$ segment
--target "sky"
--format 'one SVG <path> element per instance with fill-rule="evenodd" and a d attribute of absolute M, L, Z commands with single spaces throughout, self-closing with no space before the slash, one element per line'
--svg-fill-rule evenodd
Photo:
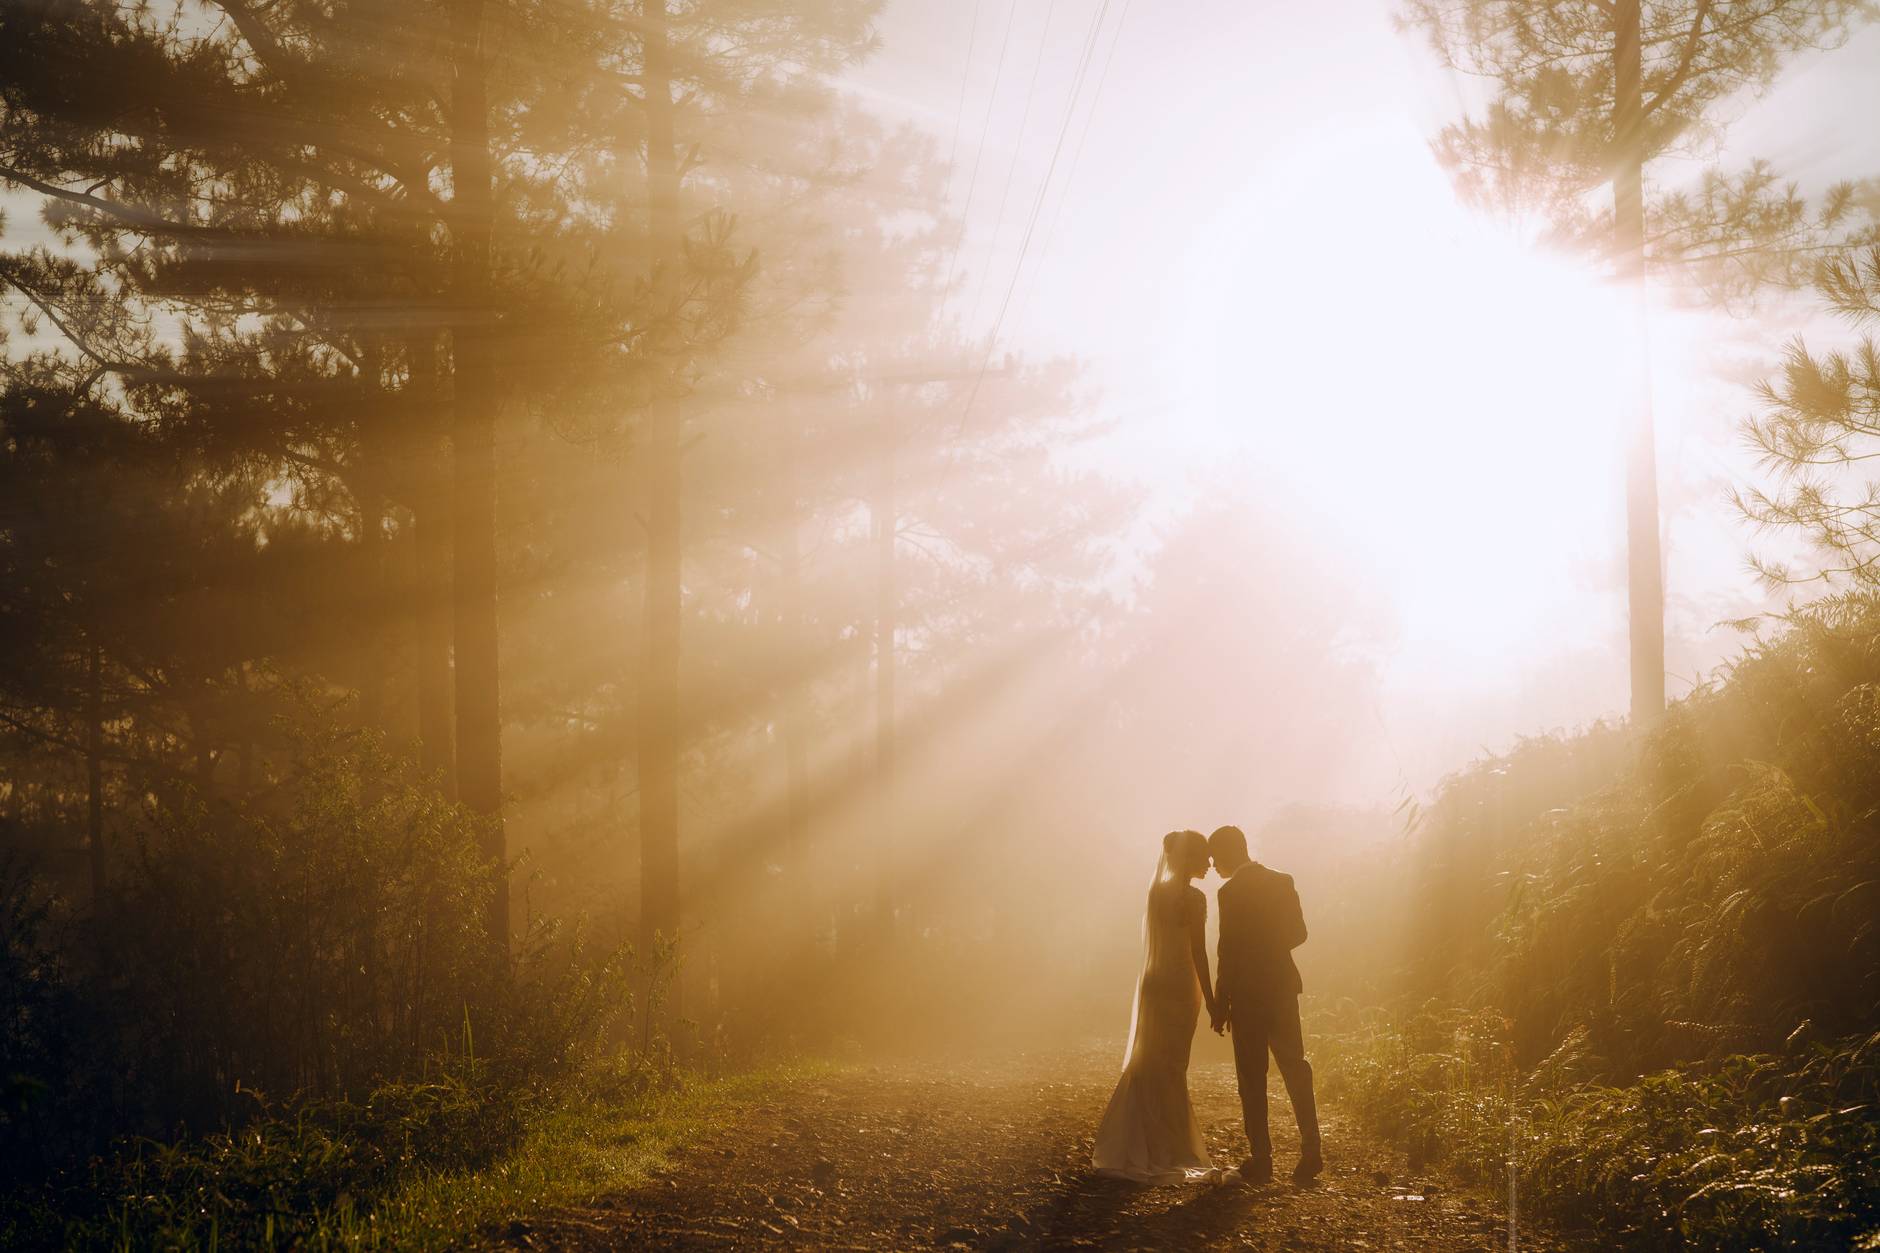
<path fill-rule="evenodd" d="M 1627 700 L 1619 405 L 1609 363 L 1618 360 L 1617 304 L 1585 263 L 1539 250 L 1518 228 L 1460 205 L 1428 144 L 1482 89 L 1438 65 L 1420 36 L 1395 30 L 1391 3 L 1285 4 L 1264 0 L 889 0 L 879 52 L 845 84 L 879 110 L 928 129 L 953 160 L 948 209 L 966 220 L 956 312 L 1005 350 L 1078 356 L 1119 426 L 1100 457 L 1150 490 L 1145 534 L 1205 489 L 1284 498 L 1389 610 L 1378 709 L 1337 798 L 1382 803 L 1523 736 L 1622 715 Z M 1803 303 L 1772 301 L 1747 322 L 1691 312 L 1661 295 L 1650 330 L 1667 569 L 1669 690 L 1675 698 L 1712 673 L 1741 643 L 1723 623 L 1772 606 L 1744 565 L 1757 540 L 1736 518 L 1725 492 L 1753 472 L 1735 431 L 1754 404 L 1746 388 L 1797 331 L 1834 335 Z M 1797 59 L 1763 98 L 1733 104 L 1725 161 L 1766 155 L 1807 191 L 1838 178 L 1880 175 L 1880 144 L 1846 121 L 1880 112 L 1880 29 L 1866 29 L 1841 48 Z M 1096 21 L 1082 93 L 1067 108 Z"/>

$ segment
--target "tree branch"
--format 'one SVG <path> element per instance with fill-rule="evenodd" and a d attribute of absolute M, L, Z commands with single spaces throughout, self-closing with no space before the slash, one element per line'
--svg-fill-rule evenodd
<path fill-rule="evenodd" d="M 174 222 L 143 209 L 98 197 L 87 192 L 82 192 L 56 186 L 9 167 L 0 167 L 0 178 L 48 196 L 79 204 L 107 213 L 120 220 L 155 233 L 183 234 L 200 233 L 203 228 Z"/>
<path fill-rule="evenodd" d="M 1702 28 L 1712 6 L 1712 0 L 1699 0 L 1677 65 L 1665 84 L 1642 109 L 1642 116 L 1649 117 L 1689 80 L 1691 69 L 1702 32 Z"/>

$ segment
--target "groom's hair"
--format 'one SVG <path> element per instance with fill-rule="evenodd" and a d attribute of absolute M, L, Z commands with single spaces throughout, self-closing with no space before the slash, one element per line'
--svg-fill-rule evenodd
<path fill-rule="evenodd" d="M 1247 842 L 1244 832 L 1236 826 L 1226 825 L 1215 830 L 1207 839 L 1211 852 L 1217 859 L 1224 856 L 1231 860 L 1243 860 L 1248 858 Z"/>

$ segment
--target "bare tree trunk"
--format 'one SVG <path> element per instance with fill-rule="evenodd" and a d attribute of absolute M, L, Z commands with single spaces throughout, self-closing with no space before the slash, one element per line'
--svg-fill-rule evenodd
<path fill-rule="evenodd" d="M 416 690 L 420 762 L 426 774 L 441 777 L 444 794 L 456 796 L 452 692 L 451 541 L 452 523 L 448 491 L 443 487 L 444 467 L 433 459 L 419 471 L 432 481 L 414 512 L 413 541 L 415 572 Z"/>
<path fill-rule="evenodd" d="M 1653 416 L 1648 355 L 1643 196 L 1643 98 L 1641 74 L 1640 0 L 1615 0 L 1614 174 L 1613 178 L 1615 263 L 1621 290 L 1630 307 L 1629 368 L 1630 410 L 1628 428 L 1626 496 L 1631 698 L 1631 716 L 1634 726 L 1651 726 L 1663 716 L 1665 698 L 1664 599 Z"/>
<path fill-rule="evenodd" d="M 891 418 L 884 417 L 879 493 L 871 510 L 876 557 L 877 589 L 875 657 L 876 700 L 875 705 L 875 791 L 877 810 L 874 824 L 877 922 L 883 940 L 892 938 L 895 924 L 895 899 L 894 882 L 898 851 L 896 793 L 895 722 L 895 637 L 898 600 L 894 557 L 896 544 L 895 455 Z"/>
<path fill-rule="evenodd" d="M 382 470 L 384 351 L 382 338 L 374 332 L 364 335 L 360 353 L 361 429 L 358 451 L 362 469 L 351 486 L 358 507 L 360 556 L 362 569 L 358 647 L 360 719 L 364 727 L 380 730 L 384 728 L 387 673 L 384 633 L 387 577 L 383 543 L 387 504 L 379 487 Z"/>
<path fill-rule="evenodd" d="M 790 667 L 783 703 L 783 741 L 785 760 L 785 844 L 783 861 L 798 885 L 806 884 L 808 853 L 808 774 L 807 751 L 810 714 L 808 692 L 810 673 L 806 655 L 800 540 L 794 514 L 786 526 L 783 544 L 781 577 L 784 583 L 784 617 Z"/>
<path fill-rule="evenodd" d="M 257 776 L 257 747 L 254 720 L 248 676 L 248 662 L 245 658 L 237 664 L 235 671 L 235 685 L 241 704 L 241 731 L 239 743 L 240 758 L 238 777 L 238 790 L 245 797 L 252 792 Z"/>
<path fill-rule="evenodd" d="M 103 769 L 102 657 L 100 648 L 94 644 L 88 651 L 86 700 L 85 704 L 88 812 L 88 847 L 93 911 L 96 916 L 105 910 L 107 898 L 107 851 L 104 844 L 102 779 Z"/>
<path fill-rule="evenodd" d="M 194 762 L 193 776 L 199 799 L 206 804 L 214 794 L 217 759 L 216 745 L 212 737 L 211 723 L 215 707 L 215 693 L 212 681 L 205 677 L 197 681 L 193 702 L 188 706 L 185 717 L 189 753 Z"/>
<path fill-rule="evenodd" d="M 849 769 L 865 790 L 870 786 L 877 748 L 869 716 L 876 706 L 871 689 L 874 642 L 858 629 L 848 663 L 853 666 L 852 682 L 853 706 L 845 705 L 844 724 L 852 736 L 848 745 Z M 853 971 L 865 959 L 868 949 L 874 904 L 860 889 L 843 892 L 833 906 L 837 953 L 843 965 Z M 847 886 L 851 866 L 862 876 L 870 872 L 876 852 L 873 827 L 876 816 L 864 805 L 854 827 L 845 832 L 847 841 L 842 851 L 843 883 Z"/>
<path fill-rule="evenodd" d="M 779 469 L 784 513 L 779 561 L 781 589 L 781 632 L 785 645 L 786 661 L 782 707 L 782 735 L 785 763 L 785 810 L 783 862 L 799 894 L 808 887 L 808 782 L 807 749 L 810 717 L 808 687 L 812 667 L 808 664 L 803 581 L 797 441 L 794 433 L 786 430 Z M 808 916 L 812 903 L 798 895 L 798 907 Z"/>
<path fill-rule="evenodd" d="M 413 508 L 413 604 L 417 722 L 421 766 L 427 775 L 442 778 L 444 794 L 455 797 L 452 685 L 451 554 L 453 519 L 451 508 L 449 446 L 443 439 L 443 381 L 439 368 L 436 336 L 430 333 L 412 336 L 407 345 L 418 432 L 415 442 L 416 485 Z"/>
<path fill-rule="evenodd" d="M 648 943 L 656 936 L 675 937 L 681 924 L 677 780 L 679 695 L 678 683 L 681 583 L 678 423 L 673 401 L 655 401 L 647 450 L 649 461 L 648 501 L 649 549 L 644 605 L 646 646 L 638 740 L 642 877 L 642 935 Z"/>
<path fill-rule="evenodd" d="M 771 970 L 805 972 L 816 957 L 816 939 L 820 914 L 831 904 L 821 886 L 825 878 L 815 873 L 809 833 L 809 781 L 808 746 L 811 733 L 810 681 L 815 668 L 810 659 L 806 616 L 801 532 L 797 433 L 786 429 L 779 469 L 783 484 L 784 518 L 780 543 L 781 621 L 778 625 L 785 646 L 780 717 L 785 776 L 783 847 L 779 859 L 785 871 L 776 905 L 783 911 L 782 928 L 789 941 L 783 949 L 787 966 L 772 965 Z"/>
<path fill-rule="evenodd" d="M 677 788 L 681 587 L 680 409 L 670 380 L 650 399 L 647 439 L 648 568 L 644 597 L 646 651 L 638 739 L 642 881 L 642 939 L 676 936 L 680 925 L 679 824 Z M 664 0 L 643 0 L 643 24 L 650 243 L 654 266 L 654 318 L 669 321 L 659 350 L 673 355 L 683 350 L 677 321 L 683 296 L 678 270 L 684 263 L 683 229 L 679 216 L 680 179 L 675 148 L 671 86 L 672 68 Z"/>
<path fill-rule="evenodd" d="M 484 0 L 452 0 L 450 15 L 453 61 L 450 152 L 454 187 L 452 212 L 457 319 L 453 331 L 454 609 L 457 784 L 461 800 L 484 819 L 482 852 L 499 867 L 487 925 L 492 944 L 506 954 L 509 924 L 509 891 L 501 801 L 502 796 L 495 528 L 496 524 L 494 430 L 497 405 L 490 275 L 492 200 L 484 48 Z"/>
<path fill-rule="evenodd" d="M 365 590 L 359 647 L 359 697 L 361 723 L 369 729 L 383 729 L 385 720 L 386 661 L 385 615 L 387 572 L 384 557 L 385 501 L 374 491 L 367 488 L 360 501 L 360 538 Z"/>

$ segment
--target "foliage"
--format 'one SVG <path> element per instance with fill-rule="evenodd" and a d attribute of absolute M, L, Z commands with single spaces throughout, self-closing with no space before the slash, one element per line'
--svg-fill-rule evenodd
<path fill-rule="evenodd" d="M 1578 737 L 1533 742 L 1452 779 L 1421 817 L 1414 847 L 1421 885 L 1394 1012 L 1331 1014 L 1327 1087 L 1421 1162 L 1440 1160 L 1505 1190 L 1511 1157 L 1523 1211 L 1595 1228 L 1601 1240 L 1644 1246 L 1753 1247 L 1842 1244 L 1880 1226 L 1880 1178 L 1873 1166 L 1880 1130 L 1880 764 L 1874 693 L 1880 689 L 1880 604 L 1852 596 L 1793 613 L 1780 635 L 1755 641 L 1718 682 L 1672 707 L 1661 730 L 1640 742 L 1601 727 Z"/>
<path fill-rule="evenodd" d="M 1804 1027 L 1781 1053 L 1725 1056 L 1714 1063 L 1660 1071 L 1616 1087 L 1584 1079 L 1586 1033 L 1572 1031 L 1549 1058 L 1526 1072 L 1516 1070 L 1507 1022 L 1492 1012 L 1428 1007 L 1397 1020 L 1373 1014 L 1331 1029 L 1322 1047 L 1327 1094 L 1409 1149 L 1413 1170 L 1438 1160 L 1533 1215 L 1611 1247 L 1666 1248 L 1848 1247 L 1880 1230 L 1880 1034 L 1817 1043 Z"/>
<path fill-rule="evenodd" d="M 182 1099 L 181 1113 L 214 1111 L 214 1093 L 244 1089 L 329 1095 L 355 1090 L 372 1076 L 397 1073 L 462 1029 L 466 1014 L 481 1022 L 499 994 L 496 970 L 483 954 L 480 923 L 493 876 L 476 851 L 476 820 L 424 786 L 366 734 L 326 729 L 308 734 L 298 745 L 292 774 L 254 800 L 220 806 L 187 794 L 158 808 L 123 883 L 110 925 L 105 977 L 126 1008 L 122 1029 L 137 1039 L 131 1050 Z"/>
<path fill-rule="evenodd" d="M 1596 254 L 1605 253 L 1613 217 L 1594 210 L 1586 195 L 1611 180 L 1616 153 L 1629 146 L 1647 161 L 1703 147 L 1719 137 L 1728 99 L 1766 87 L 1792 58 L 1812 48 L 1835 46 L 1872 13 L 1860 0 L 1643 0 L 1639 3 L 1580 0 L 1544 4 L 1526 0 L 1405 0 L 1403 22 L 1425 34 L 1446 67 L 1489 80 L 1496 90 L 1487 107 L 1444 128 L 1436 147 L 1466 197 L 1498 208 L 1540 210 L 1560 237 Z M 1667 191 L 1653 204 L 1652 259 L 1663 264 L 1721 266 L 1738 285 L 1834 223 L 1846 206 L 1846 189 L 1835 189 L 1814 215 L 1759 162 L 1736 174 L 1709 169 L 1694 192 Z M 1621 16 L 1634 19 L 1639 97 L 1630 102 L 1616 98 Z M 1628 102 L 1638 118 L 1628 134 L 1623 115 Z"/>
<path fill-rule="evenodd" d="M 1537 741 L 1452 779 L 1422 817 L 1419 910 L 1404 987 L 1415 994 L 1499 1007 L 1511 1021 L 1520 1062 L 1532 1065 L 1576 1026 L 1587 1027 L 1592 1057 L 1610 1077 L 1625 1079 L 1691 1058 L 1775 1046 L 1805 1017 L 1830 1034 L 1858 1033 L 1880 1020 L 1880 934 L 1871 923 L 1880 859 L 1874 828 L 1880 797 L 1880 742 L 1872 731 L 1875 684 L 1880 683 L 1879 607 L 1868 601 L 1835 601 L 1792 616 L 1783 634 L 1753 643 L 1720 682 L 1674 705 L 1662 730 L 1634 754 L 1616 732 L 1600 729 L 1570 740 Z"/>
<path fill-rule="evenodd" d="M 1743 422 L 1744 437 L 1775 481 L 1771 488 L 1737 491 L 1735 501 L 1743 515 L 1762 528 L 1799 535 L 1814 555 L 1807 567 L 1761 555 L 1753 559 L 1754 568 L 1772 587 L 1814 583 L 1868 590 L 1880 582 L 1880 481 L 1856 481 L 1861 466 L 1873 455 L 1880 432 L 1880 346 L 1866 334 L 1852 348 L 1817 354 L 1799 339 L 1788 346 L 1781 374 L 1758 387 L 1761 412 Z M 1828 257 L 1817 270 L 1816 289 L 1828 309 L 1856 328 L 1871 328 L 1880 318 L 1880 244 Z"/>
<path fill-rule="evenodd" d="M 16 875 L 7 893 L 4 998 L 11 1089 L 22 1095 L 0 1118 L 0 1156 L 22 1176 L 60 1166 L 126 1132 L 159 1138 L 221 1126 L 239 1128 L 278 1101 L 296 1110 L 338 1107 L 378 1089 L 380 1103 L 441 1064 L 459 1083 L 517 1086 L 540 1081 L 595 1053 L 629 1000 L 625 954 L 593 953 L 582 937 L 545 924 L 528 933 L 507 973 L 485 953 L 480 920 L 496 868 L 478 856 L 475 817 L 445 801 L 365 733 L 311 723 L 295 732 L 291 771 L 239 804 L 209 804 L 187 791 L 153 801 L 136 857 L 126 859 L 110 916 L 92 943 L 73 942 L 61 933 L 74 925 L 32 880 Z M 406 1094 L 427 1107 L 440 1091 L 425 1090 Z M 468 1070 L 451 1058 L 482 1058 Z"/>
<path fill-rule="evenodd" d="M 670 951 L 639 965 L 620 958 L 594 960 L 572 942 L 546 939 L 531 946 L 506 997 L 486 1001 L 483 1033 L 466 1013 L 453 1034 L 355 1095 L 302 1092 L 276 1102 L 245 1086 L 223 1103 L 224 1129 L 205 1135 L 121 1137 L 85 1161 L 71 1155 L 28 1163 L 27 1153 L 57 1148 L 59 1141 L 35 1136 L 61 1118 L 88 1117 L 103 1131 L 122 1126 L 124 1111 L 72 1109 L 72 1095 L 40 1083 L 36 1108 L 6 1111 L 14 1186 L 0 1197 L 0 1246 L 159 1247 L 314 1245 L 402 1248 L 418 1240 L 441 1246 L 516 1204 L 603 1182 L 602 1148 L 560 1142 L 574 1135 L 631 1143 L 612 1123 L 664 1111 L 683 1084 L 658 1005 L 676 963 Z M 547 1152 L 584 1165 L 574 1179 L 553 1180 L 531 1158 Z M 87 1065 L 127 1065 L 127 1058 L 100 1054 Z"/>

